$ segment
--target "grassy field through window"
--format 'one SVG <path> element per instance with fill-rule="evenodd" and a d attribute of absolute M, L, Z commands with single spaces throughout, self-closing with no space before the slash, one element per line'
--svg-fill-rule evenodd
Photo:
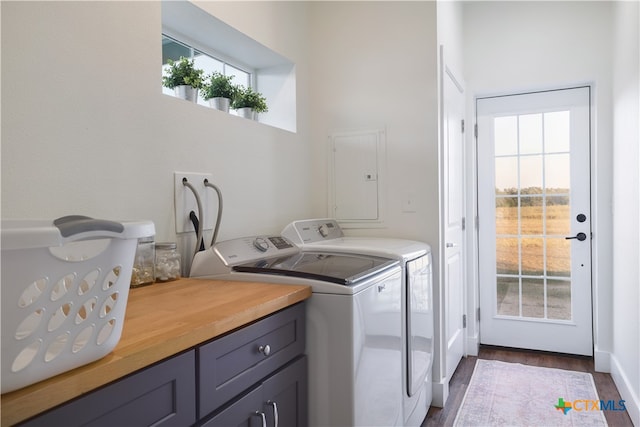
<path fill-rule="evenodd" d="M 570 257 L 571 241 L 564 238 L 570 233 L 570 206 L 566 204 L 551 204 L 545 207 L 533 204 L 533 206 L 496 206 L 496 241 L 497 293 L 498 313 L 504 315 L 569 320 L 571 319 L 571 286 L 570 279 L 571 262 Z M 545 285 L 547 313 L 545 313 Z M 520 296 L 523 302 L 520 306 Z"/>
<path fill-rule="evenodd" d="M 498 274 L 513 274 L 540 275 L 546 274 L 550 276 L 570 276 L 570 241 L 564 238 L 570 234 L 570 207 L 566 205 L 546 206 L 546 217 L 543 222 L 543 206 L 505 207 L 496 207 L 496 244 L 497 270 Z M 519 269 L 520 261 L 520 255 L 522 255 L 522 273 Z M 544 263 L 544 254 L 546 248 L 546 271 Z M 518 221 L 518 210 L 520 210 L 520 221 Z"/>

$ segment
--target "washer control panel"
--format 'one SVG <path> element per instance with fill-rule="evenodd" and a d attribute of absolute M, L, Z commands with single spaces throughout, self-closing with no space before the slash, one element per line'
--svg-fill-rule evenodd
<path fill-rule="evenodd" d="M 322 241 L 336 239 L 343 237 L 344 235 L 339 225 L 335 219 L 313 219 L 309 220 L 303 220 L 295 221 L 290 224 L 284 229 L 282 235 L 297 244 L 307 244 Z"/>
<path fill-rule="evenodd" d="M 214 246 L 214 250 L 227 266 L 243 263 L 274 256 L 283 256 L 299 252 L 299 248 L 286 238 L 281 236 L 254 236 L 223 241 L 218 243 Z"/>

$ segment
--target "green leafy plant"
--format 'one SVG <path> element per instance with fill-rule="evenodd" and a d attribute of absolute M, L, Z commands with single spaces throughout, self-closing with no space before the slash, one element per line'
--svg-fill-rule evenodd
<path fill-rule="evenodd" d="M 234 99 L 236 93 L 238 88 L 230 82 L 234 76 L 226 76 L 218 72 L 213 72 L 204 82 L 201 91 L 202 96 L 206 100 L 219 97 L 223 98 Z"/>
<path fill-rule="evenodd" d="M 259 113 L 267 112 L 268 108 L 266 103 L 266 99 L 260 93 L 256 92 L 251 88 L 239 87 L 233 100 L 232 104 L 232 108 L 236 109 L 243 108 L 252 108 L 254 112 Z"/>
<path fill-rule="evenodd" d="M 184 57 L 180 57 L 179 61 L 168 60 L 169 67 L 167 75 L 163 76 L 162 81 L 163 86 L 171 89 L 181 85 L 188 85 L 196 89 L 201 89 L 203 82 L 203 77 L 204 71 L 200 69 L 195 69 L 194 61 Z"/>

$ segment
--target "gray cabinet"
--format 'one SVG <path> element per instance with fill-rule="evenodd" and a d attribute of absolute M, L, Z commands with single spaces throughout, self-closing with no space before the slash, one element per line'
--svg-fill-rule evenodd
<path fill-rule="evenodd" d="M 195 350 L 187 352 L 173 357 L 133 374 L 29 420 L 21 425 L 28 426 L 59 427 L 88 426 L 92 427 L 135 426 L 191 426 L 196 420 L 195 400 L 196 396 L 195 374 Z"/>
<path fill-rule="evenodd" d="M 307 362 L 304 356 L 305 342 L 305 315 L 304 304 L 298 304 L 198 348 L 199 417 L 206 420 L 205 426 L 252 425 L 262 425 L 263 415 L 266 426 L 305 426 L 307 422 Z"/>
<path fill-rule="evenodd" d="M 152 426 L 184 427 L 196 425 L 217 426 L 241 425 L 274 427 L 307 425 L 307 361 L 305 355 L 305 304 L 299 303 L 232 332 L 141 370 L 26 421 L 22 425 L 30 427 L 42 426 L 51 427 L 59 426 L 122 427 Z"/>
<path fill-rule="evenodd" d="M 263 396 L 263 411 L 267 416 L 267 426 L 306 426 L 308 423 L 307 401 L 308 403 L 307 392 L 308 388 L 307 377 L 307 356 L 303 356 L 263 382 L 262 386 Z M 277 416 L 278 422 L 274 421 Z"/>
<path fill-rule="evenodd" d="M 254 388 L 224 407 L 202 425 L 208 427 L 247 426 L 267 427 L 284 426 L 307 426 L 307 361 L 306 356 L 301 356 Z"/>

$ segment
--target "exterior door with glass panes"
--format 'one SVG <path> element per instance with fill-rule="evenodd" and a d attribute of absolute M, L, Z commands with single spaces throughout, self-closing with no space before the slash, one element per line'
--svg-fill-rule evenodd
<path fill-rule="evenodd" d="M 480 318 L 481 343 L 485 344 L 586 355 L 592 355 L 591 221 L 590 204 L 590 87 L 575 88 L 477 99 L 477 109 Z"/>

